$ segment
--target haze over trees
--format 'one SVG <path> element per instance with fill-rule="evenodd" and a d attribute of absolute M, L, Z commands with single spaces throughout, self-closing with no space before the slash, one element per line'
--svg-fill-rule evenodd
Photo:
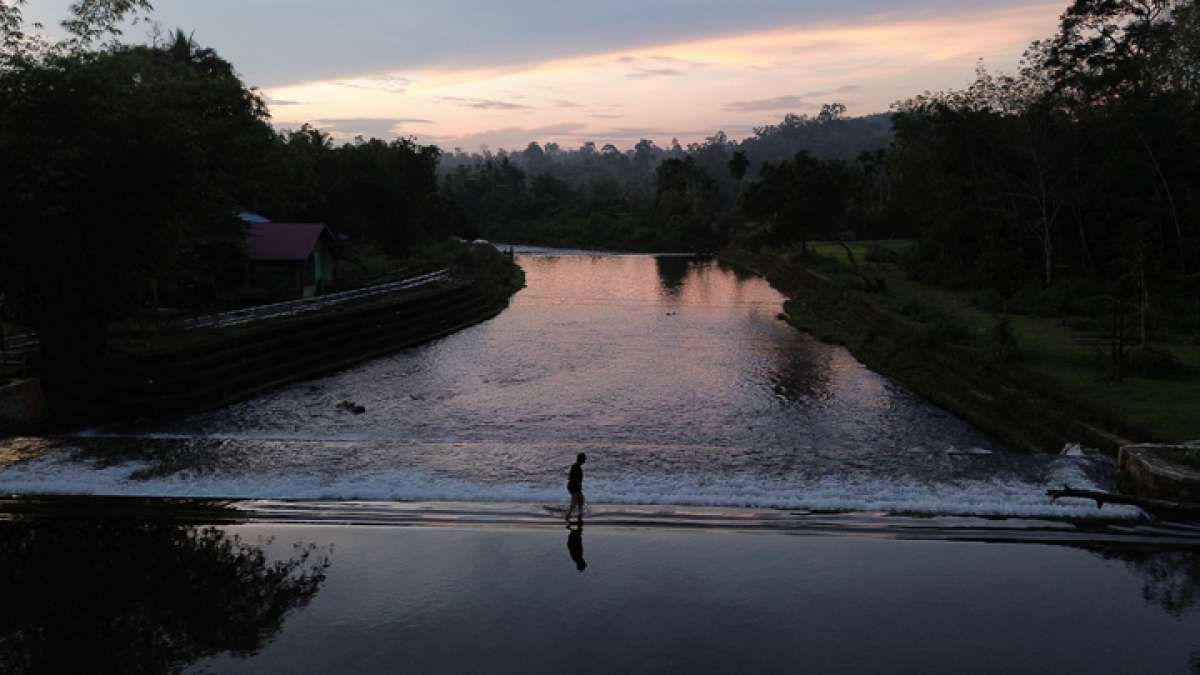
<path fill-rule="evenodd" d="M 588 141 L 576 149 L 564 149 L 556 143 L 530 143 L 524 150 L 470 153 L 457 149 L 441 158 L 442 192 L 475 234 L 504 241 L 595 246 L 644 250 L 713 248 L 729 240 L 739 213 L 735 210 L 741 186 L 755 177 L 763 165 L 806 151 L 820 158 L 849 161 L 887 145 L 891 128 L 887 115 L 847 118 L 844 105 L 829 104 L 816 116 L 789 114 L 779 123 L 755 128 L 753 136 L 736 142 L 722 132 L 683 147 L 676 139 L 665 149 L 646 138 L 624 151 L 610 144 L 599 147 Z M 667 162 L 684 162 L 661 169 Z"/>

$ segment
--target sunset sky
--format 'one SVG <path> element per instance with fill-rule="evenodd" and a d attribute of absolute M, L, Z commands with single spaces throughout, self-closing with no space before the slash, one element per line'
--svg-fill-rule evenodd
<path fill-rule="evenodd" d="M 926 90 L 961 87 L 969 83 L 978 58 L 992 69 L 1011 69 L 1030 41 L 1051 35 L 1065 3 L 1033 4 L 1018 1 L 914 2 L 907 0 L 848 0 L 841 2 L 766 0 L 610 0 L 603 2 L 448 0 L 415 3 L 380 0 L 156 0 L 154 17 L 166 31 L 180 26 L 233 62 L 247 83 L 260 88 L 270 101 L 274 122 L 283 128 L 310 122 L 344 140 L 358 134 L 388 138 L 405 134 L 449 148 L 517 148 L 532 140 L 576 146 L 585 139 L 627 147 L 645 136 L 665 145 L 675 136 L 685 143 L 722 130 L 737 139 L 789 112 L 813 114 L 824 102 L 841 101 L 853 115 L 886 111 L 892 102 Z M 64 15 L 68 0 L 32 0 L 26 17 L 52 26 Z M 141 25 L 126 33 L 139 40 L 149 31 Z"/>

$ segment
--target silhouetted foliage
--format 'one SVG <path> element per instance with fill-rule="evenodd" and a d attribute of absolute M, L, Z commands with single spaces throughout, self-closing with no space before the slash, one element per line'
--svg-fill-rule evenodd
<path fill-rule="evenodd" d="M 434 146 L 420 146 L 410 139 L 397 139 L 389 142 L 373 139 L 335 145 L 328 134 L 304 124 L 300 129 L 280 132 L 262 159 L 255 189 L 248 192 L 243 205 L 278 221 L 324 222 L 339 233 L 376 242 L 392 255 L 406 255 L 417 245 L 431 239 L 444 238 L 453 228 L 441 201 L 436 173 L 440 150 Z"/>
<path fill-rule="evenodd" d="M 1200 598 L 1200 554 L 1192 550 L 1165 550 L 1114 548 L 1099 548 L 1094 551 L 1105 559 L 1120 560 L 1143 581 L 1142 596 L 1147 603 L 1156 605 L 1172 616 L 1178 617 L 1194 611 Z"/>
<path fill-rule="evenodd" d="M 886 143 L 891 129 L 886 114 L 860 118 L 845 118 L 845 107 L 837 103 L 826 105 L 819 116 L 787 115 L 780 124 L 756 128 L 753 136 L 738 143 L 720 132 L 684 148 L 676 140 L 665 150 L 646 138 L 624 152 L 609 144 L 597 150 L 595 143 L 586 142 L 576 150 L 564 150 L 554 143 L 530 143 L 523 151 L 469 154 L 458 149 L 441 157 L 443 196 L 457 211 L 470 234 L 514 242 L 594 246 L 646 250 L 700 250 L 720 245 L 736 231 L 740 215 L 736 208 L 739 186 L 763 164 L 790 159 L 801 150 L 820 158 L 850 160 L 863 153 L 878 152 Z M 676 164 L 663 175 L 659 170 L 667 162 L 691 162 L 685 172 Z M 686 172 L 688 188 L 682 189 L 678 178 Z"/>
<path fill-rule="evenodd" d="M 313 546 L 297 547 L 289 558 L 272 561 L 262 550 L 220 530 L 141 520 L 43 520 L 0 522 L 0 594 L 4 599 L 4 611 L 0 613 L 0 671 L 7 673 L 59 672 L 94 673 L 176 673 L 198 659 L 224 653 L 247 657 L 260 650 L 280 629 L 288 612 L 306 605 L 320 590 L 330 561 Z"/>
<path fill-rule="evenodd" d="M 68 25 L 75 37 L 60 45 L 33 47 L 18 42 L 0 63 L 0 199 L 6 214 L 0 226 L 0 285 L 9 303 L 40 331 L 48 380 L 95 362 L 104 352 L 108 320 L 135 309 L 150 292 L 150 282 L 168 270 L 206 264 L 203 251 L 231 243 L 233 267 L 237 268 L 242 229 L 233 216 L 257 155 L 269 147 L 272 134 L 261 99 L 242 84 L 227 61 L 188 42 L 162 46 L 109 46 L 94 52 L 81 49 L 111 30 L 107 27 L 126 11 L 144 3 L 80 2 Z"/>
<path fill-rule="evenodd" d="M 105 355 L 109 322 L 141 312 L 184 286 L 207 289 L 201 298 L 242 287 L 245 273 L 245 228 L 234 214 L 256 208 L 276 220 L 326 221 L 336 232 L 377 243 L 389 254 L 402 255 L 430 239 L 445 238 L 455 225 L 439 196 L 436 169 L 440 150 L 404 139 L 387 142 L 373 140 L 335 146 L 327 135 L 309 127 L 280 134 L 272 129 L 263 99 L 242 83 L 231 64 L 181 31 L 148 45 L 119 44 L 120 25 L 150 8 L 145 0 L 79 0 L 62 23 L 69 37 L 55 44 L 24 27 L 20 3 L 0 2 L 0 198 L 5 214 L 0 223 L 0 298 L 17 317 L 37 330 L 42 347 L 44 379 L 52 399 L 65 382 L 89 370 Z"/>
<path fill-rule="evenodd" d="M 1046 289 L 1075 278 L 1094 278 L 1102 289 L 1114 340 L 1114 375 L 1120 378 L 1123 343 L 1144 344 L 1150 332 L 1171 327 L 1194 331 L 1200 326 L 1200 182 L 1200 89 L 1197 85 L 1197 15 L 1194 2 L 1088 2 L 1074 2 L 1063 15 L 1058 36 L 1030 46 L 1016 75 L 993 75 L 980 66 L 975 83 L 966 90 L 923 95 L 898 104 L 893 117 L 896 137 L 887 157 L 897 177 L 898 212 L 908 215 L 920 235 L 909 268 L 914 277 L 945 285 L 993 289 L 1008 298 L 1025 286 Z"/>

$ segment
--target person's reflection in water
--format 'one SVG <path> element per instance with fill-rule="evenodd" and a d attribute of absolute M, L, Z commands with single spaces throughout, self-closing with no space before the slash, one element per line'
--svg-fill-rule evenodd
<path fill-rule="evenodd" d="M 567 546 L 570 556 L 576 567 L 579 572 L 583 572 L 586 568 L 587 564 L 583 557 L 582 530 L 582 524 L 571 529 L 568 535 Z"/>

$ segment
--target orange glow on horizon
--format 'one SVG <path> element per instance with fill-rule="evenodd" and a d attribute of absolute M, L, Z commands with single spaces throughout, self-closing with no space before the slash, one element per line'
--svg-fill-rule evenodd
<path fill-rule="evenodd" d="M 840 99 L 854 115 L 886 111 L 892 102 L 924 91 L 966 86 L 980 58 L 993 68 L 1011 69 L 1029 42 L 1052 34 L 1061 6 L 1039 4 L 1015 9 L 902 19 L 876 15 L 856 24 L 783 27 L 773 30 L 492 68 L 434 68 L 395 71 L 346 80 L 310 82 L 270 89 L 270 97 L 296 103 L 273 111 L 281 126 L 326 119 L 336 136 L 349 137 L 357 120 L 368 119 L 395 132 L 450 147 L 517 147 L 531 140 L 577 143 L 584 138 L 626 146 L 644 136 L 664 143 L 677 134 L 685 142 L 724 128 L 734 137 L 744 136 L 751 126 L 777 121 L 786 112 L 813 113 L 822 103 Z"/>

